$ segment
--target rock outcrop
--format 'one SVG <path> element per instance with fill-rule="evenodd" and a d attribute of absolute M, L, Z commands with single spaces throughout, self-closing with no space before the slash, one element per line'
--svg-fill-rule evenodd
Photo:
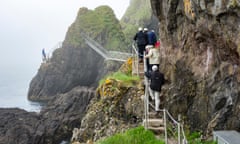
<path fill-rule="evenodd" d="M 121 29 L 119 22 L 116 18 L 113 12 L 108 6 L 102 6 L 97 8 L 93 11 L 86 8 L 80 8 L 78 15 L 74 23 L 72 24 L 67 33 L 64 41 L 61 48 L 55 50 L 52 55 L 50 59 L 47 63 L 43 63 L 38 71 L 37 75 L 31 80 L 28 96 L 29 100 L 48 100 L 55 96 L 56 94 L 65 93 L 77 86 L 91 86 L 95 87 L 98 85 L 98 81 L 105 75 L 112 71 L 116 71 L 120 66 L 123 62 L 110 61 L 106 61 L 97 53 L 86 44 L 83 38 L 85 36 L 89 36 L 100 44 L 108 50 L 128 51 L 128 47 L 126 45 L 124 35 Z"/>
<path fill-rule="evenodd" d="M 172 0 L 168 1 L 156 0 L 151 0 L 153 11 L 160 21 L 161 55 L 161 64 L 160 68 L 164 72 L 171 84 L 163 91 L 166 98 L 165 106 L 176 116 L 180 114 L 184 115 L 185 120 L 192 130 L 199 130 L 211 134 L 212 130 L 227 129 L 232 129 L 240 131 L 239 98 L 239 94 L 240 90 L 239 86 L 240 78 L 239 57 L 240 49 L 240 39 L 239 35 L 240 29 L 240 0 L 215 0 L 211 1 L 201 0 Z"/>
<path fill-rule="evenodd" d="M 33 142 L 33 135 L 35 134 L 35 130 L 38 128 L 40 120 L 40 116 L 35 113 L 30 113 L 24 110 L 19 109 L 15 108 L 5 108 L 7 109 L 1 108 L 0 111 L 0 115 L 1 119 L 0 124 L 0 143 L 3 144 L 12 144 L 16 143 L 21 144 L 32 144 Z"/>
<path fill-rule="evenodd" d="M 73 131 L 73 135 L 71 141 L 74 142 L 87 142 L 88 140 L 92 141 L 96 141 L 102 138 L 106 137 L 111 136 L 117 133 L 123 132 L 128 129 L 138 126 L 141 124 L 144 112 L 144 105 L 143 100 L 141 96 L 145 94 L 142 86 L 140 85 L 139 80 L 134 80 L 129 84 L 124 84 L 124 81 L 116 80 L 118 79 L 107 78 L 98 88 L 97 92 L 98 96 L 94 98 L 89 106 L 86 114 L 83 118 L 80 127 L 76 127 Z M 121 67 L 120 71 L 128 70 L 127 65 L 131 63 L 126 63 Z"/>
<path fill-rule="evenodd" d="M 75 88 L 69 92 L 64 94 L 60 94 L 53 99 L 54 100 L 49 101 L 47 106 L 41 111 L 40 116 L 41 114 L 41 119 L 42 127 L 37 128 L 36 131 L 37 133 L 41 133 L 41 139 L 40 143 L 44 144 L 45 143 L 59 143 L 64 140 L 68 141 L 71 137 L 73 128 L 77 127 L 81 125 L 81 120 L 86 113 L 86 110 L 90 101 L 95 95 L 95 90 L 92 88 L 81 87 L 77 87 Z M 35 140 L 35 143 L 37 143 L 37 140 Z"/>
<path fill-rule="evenodd" d="M 0 144 L 10 144 L 14 143 L 23 144 L 57 144 L 64 140 L 68 141 L 71 137 L 73 128 L 81 126 L 81 120 L 85 114 L 88 105 L 90 101 L 95 95 L 95 90 L 92 88 L 81 87 L 77 87 L 69 92 L 64 94 L 60 94 L 49 102 L 47 106 L 39 113 L 33 113 L 27 112 L 23 110 L 17 109 L 0 109 L 0 115 L 1 119 L 0 124 Z"/>

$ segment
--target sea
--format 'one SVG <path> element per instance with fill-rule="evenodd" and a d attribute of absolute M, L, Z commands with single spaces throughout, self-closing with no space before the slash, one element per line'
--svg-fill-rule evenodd
<path fill-rule="evenodd" d="M 28 100 L 27 97 L 28 90 L 30 82 L 31 79 L 29 77 L 23 77 L 19 78 L 19 76 L 15 75 L 16 76 L 6 75 L 2 75 L 2 77 L 0 77 L 0 108 L 18 108 L 23 109 L 30 112 L 40 112 L 41 109 L 44 105 L 44 103 L 34 102 Z"/>

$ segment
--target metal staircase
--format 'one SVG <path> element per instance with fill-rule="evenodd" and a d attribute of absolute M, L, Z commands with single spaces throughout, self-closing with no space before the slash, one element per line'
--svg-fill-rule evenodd
<path fill-rule="evenodd" d="M 149 81 L 147 77 L 143 73 L 147 71 L 146 60 L 144 59 L 143 63 L 139 63 L 138 58 L 138 53 L 135 44 L 132 44 L 133 54 L 132 73 L 133 75 L 137 75 L 143 80 L 144 80 L 145 89 L 144 102 L 144 113 L 143 124 L 146 130 L 147 129 L 152 130 L 156 135 L 163 134 L 164 134 L 165 140 L 165 144 L 168 144 L 168 142 L 171 144 L 187 144 L 187 142 L 185 134 L 183 129 L 183 125 L 180 122 L 180 116 L 178 117 L 178 121 L 174 119 L 172 115 L 164 108 L 160 110 L 156 115 L 156 113 L 154 109 L 154 104 L 152 104 L 149 100 L 149 90 L 148 92 L 149 86 Z M 177 131 L 178 135 L 177 141 L 171 141 L 168 139 L 168 135 L 167 128 L 168 124 L 173 124 L 177 127 Z M 168 120 L 169 122 L 166 121 Z"/>

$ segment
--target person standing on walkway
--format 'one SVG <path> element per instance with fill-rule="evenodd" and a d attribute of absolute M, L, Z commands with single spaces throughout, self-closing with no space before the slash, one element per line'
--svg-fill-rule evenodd
<path fill-rule="evenodd" d="M 143 62 L 143 55 L 145 48 L 145 47 L 147 43 L 146 35 L 144 33 L 142 27 L 139 27 L 138 31 L 134 37 L 134 39 L 133 37 L 134 41 L 136 41 L 138 49 L 138 55 L 140 60 L 139 61 L 140 63 Z"/>
<path fill-rule="evenodd" d="M 155 112 L 160 111 L 160 96 L 161 88 L 165 81 L 164 76 L 159 70 L 159 69 L 155 64 L 152 68 L 152 72 L 148 73 L 146 71 L 145 75 L 150 79 L 150 82 L 149 93 L 153 101 L 154 99 L 155 101 Z"/>
<path fill-rule="evenodd" d="M 149 49 L 148 53 L 145 57 L 144 55 L 144 58 L 149 58 L 149 63 L 150 67 L 151 69 L 152 68 L 153 65 L 155 65 L 159 67 L 160 59 L 160 52 L 158 48 L 156 48 L 152 45 L 148 45 Z M 152 70 L 150 69 L 150 71 Z"/>
<path fill-rule="evenodd" d="M 46 62 L 47 59 L 44 47 L 42 50 L 42 58 L 43 62 Z"/>
<path fill-rule="evenodd" d="M 146 58 L 146 64 L 148 73 L 150 71 L 151 71 L 152 68 L 151 67 L 149 63 L 149 58 Z M 152 46 L 153 45 L 146 45 L 145 50 L 146 51 L 145 54 L 148 55 L 149 51 Z"/>
<path fill-rule="evenodd" d="M 154 30 L 149 31 L 147 33 L 148 41 L 148 45 L 155 45 L 156 41 L 157 43 L 157 38 L 155 33 Z"/>

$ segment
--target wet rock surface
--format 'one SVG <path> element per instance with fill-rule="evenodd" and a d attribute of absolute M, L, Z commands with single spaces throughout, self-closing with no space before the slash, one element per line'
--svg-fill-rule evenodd
<path fill-rule="evenodd" d="M 40 116 L 38 114 L 34 113 L 30 113 L 26 111 L 20 109 L 14 108 L 1 108 L 0 111 L 0 119 L 1 117 L 0 126 L 0 143 L 3 144 L 16 144 L 14 143 L 23 144 L 29 144 L 33 143 L 33 136 L 35 133 L 35 131 L 39 125 Z"/>
<path fill-rule="evenodd" d="M 239 126 L 239 121 L 236 120 L 240 118 L 239 111 L 239 91 L 240 73 L 239 64 L 240 40 L 239 35 L 240 29 L 239 25 L 240 23 L 239 19 L 240 13 L 239 9 L 240 5 L 240 1 L 222 0 L 209 1 L 189 0 L 181 0 L 179 1 L 171 0 L 167 2 L 159 0 L 151 0 L 153 11 L 158 18 L 160 23 L 161 55 L 161 63 L 160 68 L 164 73 L 170 83 L 164 88 L 163 92 L 166 98 L 165 107 L 171 111 L 177 117 L 178 113 L 184 116 L 186 124 L 189 125 L 192 131 L 199 130 L 211 135 L 212 130 L 217 130 L 232 129 L 240 131 Z"/>

